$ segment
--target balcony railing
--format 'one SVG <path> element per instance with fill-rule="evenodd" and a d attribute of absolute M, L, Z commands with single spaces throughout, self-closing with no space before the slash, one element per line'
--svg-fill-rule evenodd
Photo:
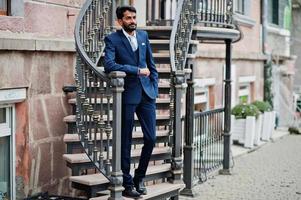
<path fill-rule="evenodd" d="M 196 5 L 197 9 L 196 22 L 199 23 L 203 24 L 204 26 L 215 27 L 226 28 L 233 27 L 233 21 L 232 17 L 233 9 L 233 1 L 231 0 L 198 0 Z"/>
<path fill-rule="evenodd" d="M 195 22 L 199 25 L 208 27 L 229 28 L 234 28 L 233 21 L 233 0 L 197 0 L 193 1 L 193 5 L 192 9 L 195 14 Z M 153 0 L 148 0 L 147 3 L 147 9 L 146 7 L 147 12 L 146 19 L 147 25 L 172 25 L 174 19 L 176 15 L 176 6 L 178 2 L 177 0 L 165 0 L 161 1 Z"/>

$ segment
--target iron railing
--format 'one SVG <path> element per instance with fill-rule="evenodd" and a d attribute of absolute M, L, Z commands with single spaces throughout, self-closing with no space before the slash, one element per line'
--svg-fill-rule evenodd
<path fill-rule="evenodd" d="M 195 20 L 198 25 L 213 27 L 230 28 L 234 28 L 233 21 L 233 0 L 194 0 L 192 2 L 193 6 L 192 10 L 196 13 L 194 14 Z M 176 9 L 179 2 L 178 0 L 164 0 L 160 1 L 152 0 L 148 0 L 146 10 L 147 10 L 146 17 L 146 21 L 147 25 L 157 25 L 172 26 L 172 25 L 177 13 Z"/>
<path fill-rule="evenodd" d="M 75 38 L 77 53 L 77 58 L 75 78 L 77 90 L 76 103 L 76 127 L 82 146 L 90 160 L 94 163 L 95 167 L 110 180 L 111 198 L 121 198 L 121 188 L 120 155 L 121 151 L 120 149 L 121 143 L 120 139 L 121 135 L 121 117 L 119 113 L 121 112 L 121 93 L 123 90 L 123 77 L 126 75 L 122 72 L 113 72 L 108 75 L 104 73 L 102 62 L 102 56 L 105 46 L 104 41 L 104 37 L 110 33 L 113 29 L 112 11 L 115 6 L 115 1 L 107 0 L 87 0 L 83 6 L 77 19 L 75 30 Z"/>
<path fill-rule="evenodd" d="M 196 3 L 197 10 L 196 17 L 196 22 L 205 26 L 213 27 L 230 28 L 234 28 L 233 21 L 233 0 L 197 0 Z"/>
<path fill-rule="evenodd" d="M 169 51 L 170 55 L 171 77 L 171 83 L 170 96 L 171 100 L 170 111 L 171 115 L 170 116 L 171 122 L 170 126 L 170 130 L 173 130 L 173 153 L 173 160 L 172 167 L 173 171 L 174 179 L 181 179 L 182 163 L 182 136 L 181 113 L 181 101 L 183 94 L 183 89 L 187 86 L 186 81 L 187 75 L 190 71 L 185 70 L 187 57 L 194 23 L 194 14 L 192 0 L 179 0 L 177 6 L 176 15 L 173 24 L 170 40 Z"/>
<path fill-rule="evenodd" d="M 194 179 L 199 179 L 202 183 L 207 177 L 207 173 L 208 173 L 218 168 L 222 165 L 223 159 L 223 140 L 224 118 L 224 108 L 203 112 L 197 112 L 194 114 L 195 118 L 194 129 L 194 147 L 195 145 L 194 154 Z"/>

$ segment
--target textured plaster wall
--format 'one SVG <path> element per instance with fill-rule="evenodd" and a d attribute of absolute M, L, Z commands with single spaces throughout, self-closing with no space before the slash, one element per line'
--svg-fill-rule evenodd
<path fill-rule="evenodd" d="M 232 57 L 233 59 L 232 64 L 236 66 L 236 68 L 231 70 L 236 70 L 236 87 L 234 88 L 237 99 L 238 97 L 238 91 L 239 87 L 238 80 L 240 76 L 256 76 L 256 81 L 254 84 L 254 88 L 251 95 L 254 99 L 263 100 L 263 83 L 264 57 L 262 53 L 261 36 L 260 11 L 260 0 L 252 0 L 251 5 L 250 12 L 248 17 L 255 22 L 253 25 L 249 25 L 241 24 L 240 27 L 243 33 L 243 37 L 242 40 L 232 45 Z M 198 58 L 195 62 L 196 65 L 195 70 L 195 78 L 215 78 L 216 82 L 214 89 L 215 106 L 220 107 L 223 102 L 223 85 L 224 73 L 223 68 L 225 64 L 224 58 L 225 58 L 225 44 L 205 44 L 201 43 L 198 47 Z"/>
<path fill-rule="evenodd" d="M 66 128 L 63 122 L 63 117 L 70 113 L 70 108 L 67 103 L 67 99 L 62 90 L 62 86 L 73 84 L 73 79 L 75 60 L 74 49 L 70 49 L 70 46 L 59 46 L 57 42 L 48 42 L 46 38 L 56 39 L 61 38 L 60 44 L 65 45 L 64 41 L 68 42 L 73 39 L 74 26 L 77 15 L 81 7 L 85 0 L 22 0 L 22 2 L 14 5 L 12 16 L 0 16 L 0 89 L 5 89 L 22 87 L 27 89 L 27 98 L 24 102 L 16 104 L 16 142 L 15 146 L 16 150 L 16 187 L 17 199 L 22 199 L 27 196 L 40 192 L 44 192 L 48 191 L 52 194 L 70 194 L 68 178 L 68 169 L 62 159 L 62 154 L 66 152 L 63 138 Z M 39 51 L 38 42 L 43 42 L 43 46 Z M 45 41 L 35 41 L 35 38 L 44 38 Z M 34 44 L 35 48 L 25 48 L 31 46 Z M 7 38 L 10 38 L 9 43 Z"/>
<path fill-rule="evenodd" d="M 82 4 L 83 4 L 84 0 L 46 0 L 42 1 L 36 0 L 29 0 L 24 2 L 24 16 L 0 16 L 0 30 L 4 31 L 15 32 L 24 32 L 31 33 L 48 37 L 57 37 L 64 38 L 73 37 L 73 31 L 75 23 L 76 17 Z"/>
<path fill-rule="evenodd" d="M 0 88 L 10 88 L 23 87 L 27 88 L 27 98 L 25 102 L 16 104 L 16 183 L 17 197 L 21 199 L 25 196 L 37 193 L 43 191 L 48 191 L 53 194 L 68 194 L 68 172 L 62 157 L 65 152 L 65 146 L 63 142 L 63 136 L 66 129 L 63 117 L 70 113 L 70 108 L 67 103 L 67 99 L 62 91 L 62 86 L 73 84 L 74 64 L 75 64 L 74 53 L 14 51 L 6 52 L 0 51 Z"/>
<path fill-rule="evenodd" d="M 293 9 L 292 28 L 291 34 L 292 32 L 291 39 L 291 48 L 292 54 L 297 56 L 295 72 L 295 76 L 294 85 L 297 90 L 298 88 L 299 93 L 301 93 L 301 36 L 301 7 L 295 9 Z"/>
<path fill-rule="evenodd" d="M 195 63 L 194 74 L 195 78 L 215 78 L 215 83 L 213 93 L 211 97 L 214 101 L 215 107 L 220 107 L 223 105 L 224 91 L 224 67 L 225 63 L 223 59 L 209 58 L 205 58 L 203 57 L 196 60 Z M 254 99 L 263 100 L 263 60 L 251 60 L 233 59 L 232 64 L 236 66 L 236 78 L 235 82 L 237 83 L 235 87 L 231 88 L 236 91 L 235 92 L 237 99 L 238 95 L 239 86 L 238 82 L 240 76 L 255 76 L 256 80 L 254 83 L 254 89 L 251 95 Z"/>

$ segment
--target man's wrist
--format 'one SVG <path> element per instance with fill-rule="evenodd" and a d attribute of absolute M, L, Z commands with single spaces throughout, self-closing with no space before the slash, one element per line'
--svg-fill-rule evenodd
<path fill-rule="evenodd" d="M 137 73 L 137 75 L 140 75 L 140 68 L 138 68 Z"/>

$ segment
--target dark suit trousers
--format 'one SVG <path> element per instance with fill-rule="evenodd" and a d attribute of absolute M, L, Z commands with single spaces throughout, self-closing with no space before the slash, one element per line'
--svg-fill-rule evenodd
<path fill-rule="evenodd" d="M 132 134 L 134 123 L 134 113 L 136 112 L 138 118 L 142 128 L 144 143 L 140 157 L 138 168 L 135 171 L 135 177 L 139 180 L 145 177 L 146 172 L 148 165 L 156 140 L 156 109 L 155 100 L 151 99 L 143 92 L 141 100 L 139 104 L 122 104 L 122 127 L 121 150 L 121 167 L 123 174 L 123 187 L 129 187 L 133 185 L 132 177 L 130 174 L 131 154 Z"/>

